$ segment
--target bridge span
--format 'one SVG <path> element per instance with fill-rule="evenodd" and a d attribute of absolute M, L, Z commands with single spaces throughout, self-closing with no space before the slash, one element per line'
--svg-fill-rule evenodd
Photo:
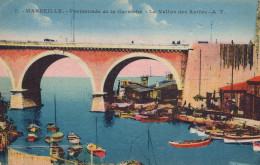
<path fill-rule="evenodd" d="M 104 95 L 113 93 L 113 85 L 116 78 L 119 73 L 125 66 L 134 61 L 142 59 L 150 59 L 158 61 L 164 64 L 170 71 L 173 75 L 176 81 L 179 90 L 184 90 L 185 78 L 188 58 L 193 48 L 191 45 L 179 44 L 166 46 L 142 45 L 118 45 L 65 43 L 48 43 L 8 42 L 0 42 L 0 62 L 7 72 L 11 80 L 12 87 L 11 94 L 11 108 L 16 109 L 21 109 L 39 106 L 42 106 L 41 97 L 41 91 L 40 84 L 43 74 L 52 63 L 63 58 L 70 58 L 78 62 L 86 73 L 90 78 L 93 90 L 93 96 L 92 111 L 104 111 Z"/>

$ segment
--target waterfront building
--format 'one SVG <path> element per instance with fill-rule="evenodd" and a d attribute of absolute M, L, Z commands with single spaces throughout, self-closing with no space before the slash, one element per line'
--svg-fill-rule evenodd
<path fill-rule="evenodd" d="M 233 84 L 233 87 L 230 85 L 220 88 L 221 102 L 221 110 L 228 113 L 232 113 L 236 116 L 242 116 L 248 118 L 260 120 L 260 76 L 258 76 L 250 79 L 244 82 Z"/>
<path fill-rule="evenodd" d="M 140 83 L 136 82 L 131 82 L 131 81 L 127 84 L 120 86 L 120 88 L 125 88 L 120 90 L 125 92 L 124 93 L 124 97 L 125 97 L 129 100 L 133 100 L 138 103 L 143 103 L 147 102 L 156 101 L 160 103 L 171 103 L 176 104 L 178 103 L 178 99 L 181 99 L 181 94 L 182 94 L 180 90 L 178 90 L 176 82 L 173 78 L 173 74 L 169 74 L 166 76 L 166 80 L 157 83 L 152 85 L 148 86 L 148 77 L 142 77 Z M 124 81 L 122 81 L 122 84 L 124 84 Z"/>

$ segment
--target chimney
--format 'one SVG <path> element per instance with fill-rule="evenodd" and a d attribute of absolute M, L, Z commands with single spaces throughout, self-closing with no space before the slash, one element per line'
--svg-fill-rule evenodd
<path fill-rule="evenodd" d="M 168 81 L 173 81 L 174 79 L 173 78 L 173 74 L 167 74 L 166 79 Z"/>

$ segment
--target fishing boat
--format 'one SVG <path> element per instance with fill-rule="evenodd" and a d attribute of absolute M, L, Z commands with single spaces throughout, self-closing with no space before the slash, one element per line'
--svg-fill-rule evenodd
<path fill-rule="evenodd" d="M 54 132 L 56 133 L 52 133 L 48 134 L 45 138 L 45 141 L 49 143 L 54 142 L 60 142 L 63 138 L 64 137 L 62 132 Z"/>
<path fill-rule="evenodd" d="M 82 145 L 72 145 L 72 146 L 68 148 L 68 152 L 69 156 L 73 157 L 77 157 L 82 151 L 82 147 L 83 149 Z"/>
<path fill-rule="evenodd" d="M 27 141 L 32 142 L 38 141 L 39 140 L 39 136 L 32 132 L 28 134 L 27 137 Z"/>
<path fill-rule="evenodd" d="M 170 120 L 171 118 L 167 116 L 163 116 L 161 117 L 155 117 L 141 118 L 141 121 L 144 122 L 165 122 Z"/>
<path fill-rule="evenodd" d="M 212 138 L 208 137 L 204 139 L 194 140 L 188 141 L 178 142 L 174 142 L 170 141 L 169 144 L 175 147 L 186 148 L 190 148 L 201 147 L 206 146 L 210 144 L 211 144 L 211 139 Z"/>
<path fill-rule="evenodd" d="M 127 161 L 126 161 L 120 164 L 121 165 L 145 165 L 139 161 L 129 160 Z"/>
<path fill-rule="evenodd" d="M 65 153 L 64 149 L 57 144 L 52 142 L 50 145 L 50 154 L 52 157 L 56 157 L 63 158 L 65 154 Z"/>
<path fill-rule="evenodd" d="M 148 111 L 152 110 L 156 108 L 156 104 L 149 106 L 144 109 L 147 111 Z"/>
<path fill-rule="evenodd" d="M 30 124 L 28 128 L 29 132 L 38 132 L 40 129 L 41 128 L 37 125 L 33 123 L 31 124 Z"/>
<path fill-rule="evenodd" d="M 148 116 L 146 115 L 142 115 L 138 114 L 134 116 L 136 117 L 133 119 L 137 120 L 141 120 L 143 118 L 148 118 Z"/>
<path fill-rule="evenodd" d="M 133 115 L 135 115 L 135 113 L 127 113 L 121 112 L 120 115 L 121 118 L 132 118 Z"/>
<path fill-rule="evenodd" d="M 89 143 L 87 146 L 87 149 L 88 153 L 93 154 L 95 156 L 101 157 L 101 158 L 105 157 L 106 153 L 106 151 L 99 146 L 93 143 Z"/>
<path fill-rule="evenodd" d="M 80 137 L 74 133 L 73 132 L 69 132 L 68 137 L 67 135 L 67 139 L 68 139 L 70 143 L 74 144 L 78 144 L 80 141 Z"/>
<path fill-rule="evenodd" d="M 260 151 L 260 142 L 253 142 L 253 151 Z"/>
<path fill-rule="evenodd" d="M 47 130 L 50 132 L 58 132 L 59 130 L 59 128 L 53 123 L 48 123 L 47 126 Z"/>
<path fill-rule="evenodd" d="M 224 139 L 224 131 L 211 131 L 210 133 L 210 137 L 213 139 L 218 139 L 221 140 L 219 139 Z"/>
<path fill-rule="evenodd" d="M 227 143 L 250 143 L 260 141 L 260 135 L 236 135 L 228 134 L 224 134 L 224 142 Z"/>

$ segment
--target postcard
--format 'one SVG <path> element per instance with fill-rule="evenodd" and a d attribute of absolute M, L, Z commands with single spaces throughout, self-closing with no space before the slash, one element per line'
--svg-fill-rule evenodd
<path fill-rule="evenodd" d="M 259 0 L 130 0 L 0 0 L 0 164 L 7 165 L 85 164 L 152 165 L 199 165 L 203 164 L 218 165 L 256 165 L 260 163 L 260 67 L 259 54 L 260 4 Z"/>

